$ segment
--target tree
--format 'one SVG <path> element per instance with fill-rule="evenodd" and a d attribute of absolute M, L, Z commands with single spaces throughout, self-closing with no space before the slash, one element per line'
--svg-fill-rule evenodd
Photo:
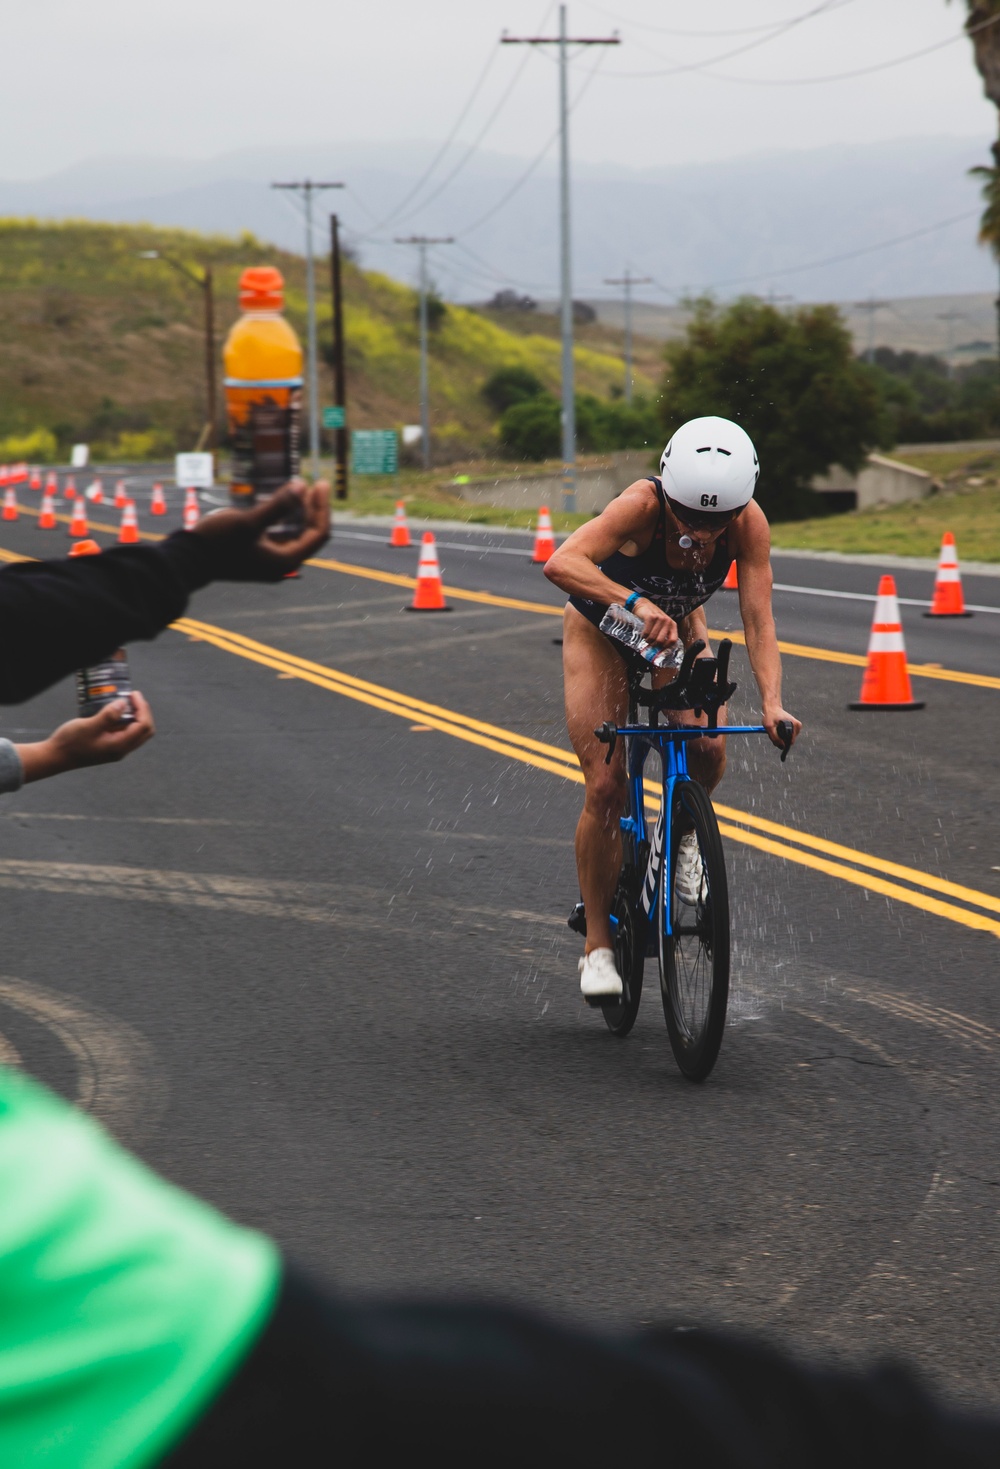
<path fill-rule="evenodd" d="M 544 384 L 530 369 L 516 365 L 510 365 L 496 370 L 487 380 L 480 393 L 496 414 L 501 415 L 514 404 L 526 401 L 537 396 L 545 391 Z"/>
<path fill-rule="evenodd" d="M 668 343 L 662 397 L 663 422 L 669 436 L 684 421 L 702 415 L 718 415 L 738 421 L 754 439 L 762 469 L 756 497 L 774 520 L 801 518 L 822 509 L 821 498 L 810 489 L 811 480 L 837 462 L 849 469 L 859 468 L 868 450 L 878 444 L 881 415 L 879 395 L 873 379 L 854 358 L 850 334 L 834 306 L 804 307 L 789 313 L 747 297 L 723 309 L 708 297 L 692 303 L 693 316 L 682 339 Z"/>
<path fill-rule="evenodd" d="M 982 77 L 986 96 L 1000 110 L 1000 0 L 966 0 L 968 12 L 965 29 L 973 44 L 975 63 Z M 985 207 L 980 226 L 980 240 L 990 246 L 995 256 L 1000 260 L 1000 138 L 991 146 L 995 164 L 972 169 L 982 180 Z"/>

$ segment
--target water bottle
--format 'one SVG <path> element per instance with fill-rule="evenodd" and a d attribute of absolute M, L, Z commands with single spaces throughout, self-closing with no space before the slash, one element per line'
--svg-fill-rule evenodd
<path fill-rule="evenodd" d="M 641 619 L 620 604 L 610 604 L 600 624 L 601 631 L 628 647 L 653 666 L 659 668 L 669 667 L 678 668 L 683 660 L 684 649 L 680 639 L 667 648 L 658 648 L 648 642 L 644 635 L 644 625 Z"/>
<path fill-rule="evenodd" d="M 119 719 L 121 723 L 134 722 L 135 716 L 130 696 L 133 689 L 126 655 L 124 649 L 118 649 L 98 664 L 78 671 L 76 677 L 78 713 L 81 717 L 90 718 L 114 700 L 125 699 L 126 707 Z M 98 554 L 101 548 L 93 539 L 77 542 L 70 552 L 71 556 Z"/>

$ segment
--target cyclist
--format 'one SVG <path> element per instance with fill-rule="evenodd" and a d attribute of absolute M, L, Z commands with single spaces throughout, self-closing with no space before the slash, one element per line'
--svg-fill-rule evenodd
<path fill-rule="evenodd" d="M 585 802 L 575 835 L 578 876 L 587 919 L 586 953 L 580 964 L 581 993 L 597 1002 L 623 993 L 613 954 L 610 911 L 621 860 L 620 819 L 627 791 L 623 749 L 606 765 L 606 750 L 593 733 L 604 719 L 626 720 L 628 692 L 626 650 L 598 629 L 608 604 L 621 603 L 642 620 L 646 638 L 658 647 L 704 639 L 710 657 L 703 604 L 722 585 L 734 560 L 738 568 L 739 602 L 750 663 L 760 692 L 763 722 L 776 746 L 781 744 L 775 725 L 789 719 L 796 738 L 802 725 L 782 707 L 780 658 L 772 613 L 768 522 L 753 496 L 759 473 L 758 457 L 747 433 L 734 422 L 715 416 L 692 419 L 676 430 L 661 456 L 659 476 L 636 481 L 596 517 L 573 533 L 546 563 L 545 575 L 571 596 L 564 615 L 563 661 L 568 732 L 585 776 Z M 710 794 L 725 772 L 725 740 L 693 739 L 688 746 L 689 770 Z M 684 902 L 697 903 L 702 864 L 694 835 L 681 839 L 675 872 L 676 892 Z M 676 724 L 705 723 L 688 710 L 667 715 Z M 658 684 L 675 676 L 669 668 L 656 673 Z"/>

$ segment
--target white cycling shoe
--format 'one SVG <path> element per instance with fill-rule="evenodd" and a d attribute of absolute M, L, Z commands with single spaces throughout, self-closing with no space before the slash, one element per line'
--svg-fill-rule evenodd
<path fill-rule="evenodd" d="M 580 987 L 582 996 L 589 1001 L 598 1001 L 620 997 L 623 992 L 623 984 L 616 967 L 613 950 L 609 948 L 596 948 L 579 960 Z"/>
<path fill-rule="evenodd" d="M 696 834 L 690 831 L 680 838 L 675 869 L 675 893 L 680 900 L 690 906 L 696 906 L 701 899 L 704 879 L 704 868 Z"/>

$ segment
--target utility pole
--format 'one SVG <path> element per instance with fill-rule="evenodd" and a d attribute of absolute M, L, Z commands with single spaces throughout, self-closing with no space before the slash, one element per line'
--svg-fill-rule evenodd
<path fill-rule="evenodd" d="M 426 261 L 428 246 L 454 243 L 454 237 L 430 237 L 417 235 L 403 238 L 396 237 L 396 243 L 418 246 L 419 255 L 419 284 L 420 400 L 421 440 L 423 467 L 427 469 L 431 468 L 430 447 L 428 359 L 428 322 L 427 303 L 428 285 Z"/>
<path fill-rule="evenodd" d="M 209 265 L 203 266 L 200 275 L 181 261 L 161 250 L 147 250 L 138 252 L 141 259 L 161 259 L 201 288 L 203 295 L 205 350 L 206 401 L 206 424 L 199 443 L 204 442 L 207 451 L 214 453 L 217 440 L 217 404 L 215 358 L 214 301 L 212 269 Z"/>
<path fill-rule="evenodd" d="M 873 296 L 866 301 L 854 302 L 855 307 L 868 313 L 868 343 L 865 356 L 870 365 L 874 363 L 875 344 L 874 346 L 875 316 L 878 309 L 888 307 L 891 303 L 886 300 L 877 300 Z"/>
<path fill-rule="evenodd" d="M 954 366 L 952 358 L 953 344 L 953 322 L 966 319 L 964 313 L 951 308 L 950 310 L 937 314 L 937 319 L 944 321 L 946 325 L 947 336 L 946 341 L 946 361 L 948 377 L 952 378 L 954 374 Z"/>
<path fill-rule="evenodd" d="M 319 407 L 317 345 L 315 310 L 315 282 L 313 252 L 313 194 L 317 191 L 342 188 L 343 183 L 306 181 L 272 183 L 271 188 L 296 192 L 302 195 L 305 207 L 306 233 L 307 317 L 307 350 L 309 401 L 309 442 L 312 474 L 315 481 L 319 476 Z"/>
<path fill-rule="evenodd" d="M 334 430 L 335 474 L 335 499 L 346 500 L 348 493 L 348 431 L 346 425 L 346 385 L 342 304 L 342 283 L 338 217 L 333 213 L 330 217 L 331 235 L 331 271 L 334 399 L 344 416 L 344 423 Z"/>
<path fill-rule="evenodd" d="M 574 383 L 572 273 L 571 266 L 569 150 L 568 129 L 568 49 L 569 45 L 586 46 L 619 45 L 620 37 L 615 33 L 610 37 L 568 37 L 566 4 L 559 4 L 559 34 L 555 37 L 512 37 L 503 33 L 500 44 L 553 45 L 558 46 L 559 80 L 560 195 L 560 279 L 561 301 L 563 510 L 575 511 L 575 387 Z"/>
<path fill-rule="evenodd" d="M 632 285 L 652 283 L 652 278 L 646 277 L 639 278 L 632 276 L 630 267 L 626 266 L 624 277 L 605 279 L 604 284 L 623 286 L 624 290 L 625 373 L 624 398 L 626 404 L 631 405 L 633 393 L 632 372 Z"/>

